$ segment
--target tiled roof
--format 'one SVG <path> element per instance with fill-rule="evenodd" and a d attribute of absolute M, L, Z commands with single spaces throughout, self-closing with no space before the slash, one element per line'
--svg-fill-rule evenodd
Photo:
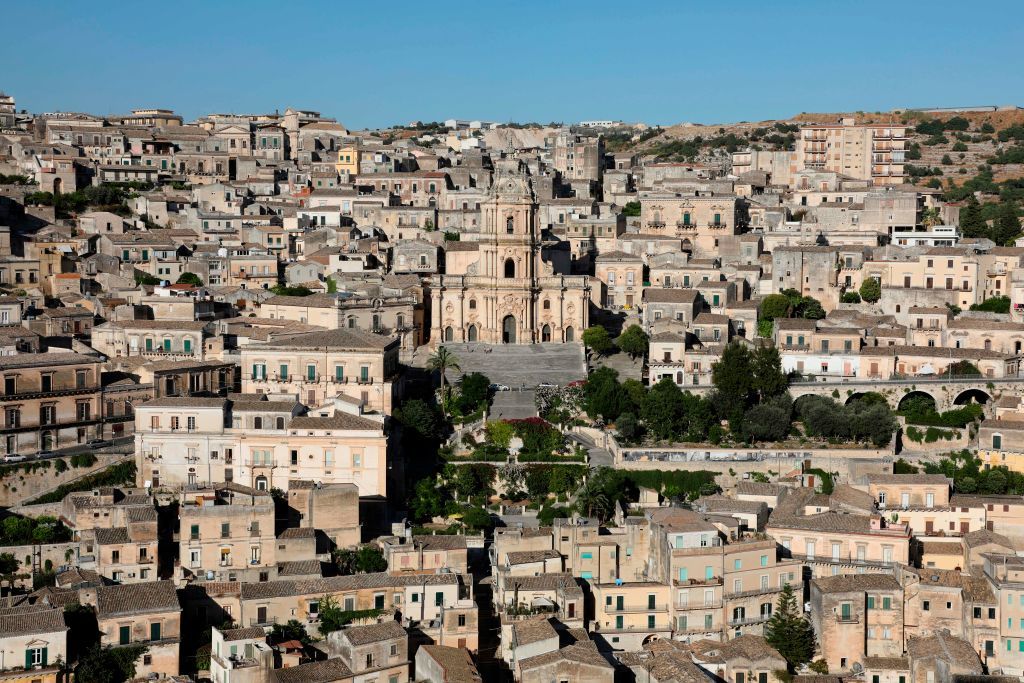
<path fill-rule="evenodd" d="M 561 554 L 554 550 L 537 550 L 533 551 L 516 551 L 508 552 L 506 556 L 509 564 L 527 564 L 552 559 L 561 559 Z"/>
<path fill-rule="evenodd" d="M 647 303 L 673 303 L 686 304 L 695 302 L 699 293 L 693 289 L 669 289 L 649 288 L 644 290 L 643 297 Z"/>
<path fill-rule="evenodd" d="M 95 528 L 95 534 L 96 542 L 100 545 L 110 545 L 123 544 L 131 542 L 128 532 L 127 527 L 119 527 L 115 528 Z"/>
<path fill-rule="evenodd" d="M 250 627 L 244 628 L 228 629 L 221 632 L 225 641 L 233 641 L 254 639 L 265 640 L 266 634 L 262 627 Z"/>
<path fill-rule="evenodd" d="M 829 576 L 812 579 L 812 583 L 816 585 L 822 593 L 840 593 L 873 590 L 900 590 L 900 584 L 893 575 L 876 573 Z"/>
<path fill-rule="evenodd" d="M 388 640 L 408 637 L 405 629 L 394 620 L 387 620 L 379 623 L 360 626 L 352 626 L 341 631 L 340 637 L 345 638 L 354 645 L 361 645 Z"/>
<path fill-rule="evenodd" d="M 592 643 L 578 643 L 558 650 L 522 660 L 519 663 L 521 670 L 526 671 L 545 666 L 563 660 L 577 664 L 590 666 L 608 670 L 610 675 L 614 668 L 600 653 Z"/>
<path fill-rule="evenodd" d="M 331 683 L 345 679 L 353 678 L 353 673 L 345 663 L 338 658 L 324 660 L 281 669 L 274 670 L 273 675 L 279 683 Z"/>
<path fill-rule="evenodd" d="M 154 582 L 97 587 L 97 613 L 101 616 L 107 616 L 145 612 L 180 611 L 180 606 L 175 588 L 171 581 L 158 581 Z"/>
<path fill-rule="evenodd" d="M 278 563 L 278 577 L 297 576 L 309 576 L 311 575 L 322 576 L 322 567 L 320 561 L 313 559 L 311 560 L 302 560 L 282 562 Z"/>
<path fill-rule="evenodd" d="M 526 645 L 552 638 L 557 638 L 557 632 L 551 624 L 549 620 L 545 618 L 538 618 L 514 622 L 512 627 L 514 632 L 514 640 L 518 646 Z"/>
<path fill-rule="evenodd" d="M 64 620 L 63 609 L 41 608 L 37 606 L 27 606 L 23 607 L 16 607 L 4 614 L 0 614 L 0 637 L 34 634 L 63 632 L 68 630 Z"/>
<path fill-rule="evenodd" d="M 432 586 L 455 585 L 459 582 L 457 576 L 452 574 L 392 576 L 386 573 L 372 573 L 347 576 L 327 577 L 319 579 L 304 579 L 242 584 L 241 597 L 244 600 L 316 594 L 328 594 L 364 588 L 382 588 L 403 587 L 411 585 L 428 585 Z"/>
<path fill-rule="evenodd" d="M 865 670 L 880 670 L 909 671 L 910 666 L 908 657 L 873 657 L 869 656 L 864 658 L 863 663 Z"/>
<path fill-rule="evenodd" d="M 360 350 L 369 349 L 383 349 L 391 345 L 396 339 L 374 334 L 346 328 L 319 332 L 312 332 L 286 336 L 274 336 L 265 346 L 254 346 L 246 347 L 256 352 L 262 348 L 304 349 L 323 348 L 356 349 Z"/>
<path fill-rule="evenodd" d="M 289 424 L 289 429 L 322 430 L 364 430 L 380 432 L 384 429 L 382 423 L 363 417 L 339 411 L 335 411 L 335 415 L 328 417 L 306 416 L 293 418 Z"/>
<path fill-rule="evenodd" d="M 911 637 L 906 644 L 907 654 L 912 661 L 927 658 L 934 658 L 956 664 L 960 667 L 971 669 L 961 673 L 982 673 L 982 666 L 977 653 L 969 642 L 942 632 L 938 632 L 928 637 Z"/>
<path fill-rule="evenodd" d="M 420 650 L 436 662 L 443 672 L 443 679 L 445 683 L 479 683 L 483 680 L 467 649 L 433 644 L 420 645 Z"/>

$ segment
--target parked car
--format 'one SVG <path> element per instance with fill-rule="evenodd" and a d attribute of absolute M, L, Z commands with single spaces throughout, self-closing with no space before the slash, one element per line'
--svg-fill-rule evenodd
<path fill-rule="evenodd" d="M 509 386 L 501 384 L 492 383 L 490 386 L 491 391 L 500 392 L 509 391 L 511 390 Z"/>
<path fill-rule="evenodd" d="M 558 388 L 559 385 L 552 383 L 545 382 L 537 384 L 537 388 L 546 389 L 553 389 Z"/>
<path fill-rule="evenodd" d="M 86 445 L 90 448 L 99 448 L 108 446 L 112 445 L 112 441 L 101 439 L 94 439 L 89 441 Z"/>
<path fill-rule="evenodd" d="M 26 456 L 14 453 L 16 454 L 8 454 L 3 457 L 3 462 L 8 463 L 22 462 L 28 459 Z"/>
<path fill-rule="evenodd" d="M 53 456 L 56 454 L 51 450 L 43 450 L 36 453 L 34 457 L 38 459 L 48 458 Z"/>

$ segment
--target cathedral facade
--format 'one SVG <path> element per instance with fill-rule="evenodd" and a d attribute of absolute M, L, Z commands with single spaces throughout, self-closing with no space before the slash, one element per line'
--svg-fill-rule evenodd
<path fill-rule="evenodd" d="M 522 344 L 553 342 L 577 342 L 588 324 L 592 279 L 588 276 L 557 273 L 553 264 L 543 260 L 540 232 L 536 224 L 536 202 L 529 178 L 522 169 L 508 165 L 497 169 L 482 212 L 481 236 L 476 244 L 478 257 L 459 272 L 448 271 L 436 279 L 431 291 L 431 344 L 435 346 L 445 342 L 472 342 Z"/>

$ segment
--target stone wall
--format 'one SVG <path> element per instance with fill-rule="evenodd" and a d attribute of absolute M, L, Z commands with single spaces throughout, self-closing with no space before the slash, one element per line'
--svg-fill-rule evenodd
<path fill-rule="evenodd" d="M 25 472 L 25 466 L 34 464 L 30 462 L 6 466 L 0 470 L 7 473 L 0 480 L 0 507 L 12 508 L 51 491 L 61 485 L 66 484 L 103 469 L 125 458 L 125 453 L 95 453 L 96 462 L 88 467 L 71 467 L 70 456 L 50 459 L 48 468 L 37 467 L 34 471 Z M 55 469 L 55 460 L 64 460 L 69 468 L 59 474 Z"/>

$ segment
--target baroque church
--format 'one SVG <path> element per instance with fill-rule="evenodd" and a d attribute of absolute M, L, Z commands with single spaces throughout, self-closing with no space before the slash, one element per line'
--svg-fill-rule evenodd
<path fill-rule="evenodd" d="M 526 167 L 515 160 L 502 160 L 498 163 L 482 212 L 481 234 L 478 243 L 460 243 L 460 251 L 471 250 L 468 259 L 448 259 L 449 267 L 436 281 L 431 293 L 431 344 L 435 346 L 445 342 L 473 342 L 519 344 L 577 342 L 588 325 L 592 286 L 592 277 L 571 274 L 568 260 L 556 266 L 556 259 L 545 259 L 545 248 L 536 222 L 537 202 Z"/>

